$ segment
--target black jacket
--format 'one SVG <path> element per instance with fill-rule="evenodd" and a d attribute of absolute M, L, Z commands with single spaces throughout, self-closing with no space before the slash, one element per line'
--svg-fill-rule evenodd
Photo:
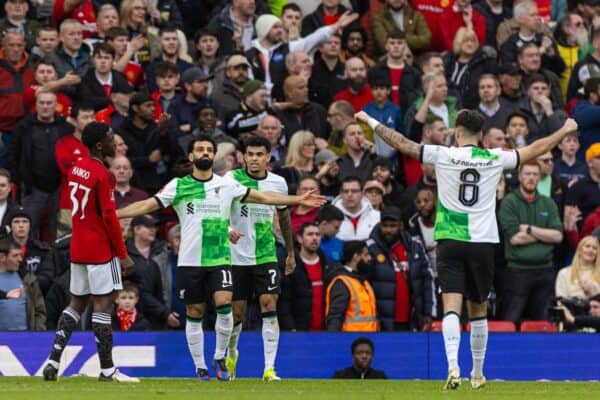
<path fill-rule="evenodd" d="M 278 302 L 278 313 L 279 323 L 282 330 L 290 330 L 305 331 L 309 330 L 312 312 L 312 285 L 305 266 L 299 253 L 300 252 L 296 252 L 296 267 L 293 273 L 288 276 L 283 276 L 282 281 L 282 292 Z M 325 292 L 334 271 L 338 268 L 337 264 L 328 261 L 324 253 L 320 250 L 318 250 L 319 257 L 323 272 L 323 298 L 325 301 Z"/>
<path fill-rule="evenodd" d="M 306 37 L 321 27 L 325 26 L 324 15 L 324 9 L 322 4 L 320 4 L 313 13 L 307 15 L 302 19 L 301 34 L 302 37 Z M 349 9 L 340 4 L 338 9 L 340 16 Z M 359 26 L 356 20 L 345 29 L 356 27 Z"/>
<path fill-rule="evenodd" d="M 339 176 L 340 181 L 342 181 L 347 177 L 351 176 L 355 176 L 359 178 L 363 184 L 368 180 L 372 179 L 373 163 L 373 154 L 364 154 L 362 158 L 358 167 L 356 167 L 352 158 L 347 154 L 344 155 L 337 160 L 340 169 Z"/>
<path fill-rule="evenodd" d="M 350 293 L 347 287 L 340 279 L 333 284 L 329 293 L 329 312 L 325 316 L 325 330 L 332 332 L 338 332 L 342 331 L 342 327 L 350 299 Z M 345 275 L 349 276 L 360 281 L 361 283 L 367 281 L 366 277 L 353 272 L 349 272 L 346 268 L 342 266 L 336 270 L 329 281 L 333 280 L 336 276 Z M 328 298 L 325 298 L 325 302 L 327 302 Z M 326 291 L 328 285 L 325 285 Z"/>
<path fill-rule="evenodd" d="M 243 92 L 234 87 L 230 80 L 225 79 L 221 87 L 215 89 L 212 94 L 210 100 L 213 102 L 217 103 L 223 115 L 228 115 L 233 112 L 237 110 L 239 106 L 243 99 Z"/>
<path fill-rule="evenodd" d="M 219 55 L 226 56 L 232 54 L 236 50 L 235 45 L 235 41 L 233 40 L 234 28 L 229 15 L 231 7 L 230 5 L 225 7 L 216 15 L 211 19 L 207 27 L 209 30 L 216 31 L 219 44 Z M 257 16 L 256 14 L 253 18 L 253 24 L 256 22 Z M 256 37 L 256 33 L 254 32 L 253 36 Z"/>
<path fill-rule="evenodd" d="M 40 287 L 45 295 L 46 295 L 54 281 L 66 271 L 69 271 L 70 267 L 70 245 L 71 233 L 55 240 L 47 254 L 43 257 L 39 266 L 36 272 L 36 274 Z"/>
<path fill-rule="evenodd" d="M 13 132 L 8 155 L 7 164 L 11 172 L 13 181 L 25 185 L 25 195 L 34 187 L 48 193 L 56 191 L 60 185 L 61 173 L 58 167 L 55 156 L 55 144 L 60 138 L 72 134 L 74 127 L 61 116 L 55 115 L 54 122 L 48 124 L 40 122 L 37 118 L 37 112 L 28 115 L 18 124 Z M 41 147 L 38 151 L 42 151 L 46 153 L 44 157 L 45 161 L 34 160 L 34 144 Z M 46 139 L 41 143 L 40 138 Z"/>
<path fill-rule="evenodd" d="M 420 330 L 425 316 L 436 316 L 436 303 L 434 277 L 431 265 L 422 244 L 410 236 L 407 231 L 402 231 L 400 237 L 403 245 L 407 252 L 410 281 L 410 290 L 411 312 L 410 325 L 412 329 Z M 396 273 L 390 255 L 392 251 L 383 238 L 378 224 L 373 230 L 367 243 L 369 251 L 375 263 L 370 269 L 368 278 L 375 291 L 378 315 L 382 331 L 394 331 L 394 325 L 396 298 Z"/>
<path fill-rule="evenodd" d="M 406 64 L 403 71 L 399 86 L 400 100 L 400 106 L 403 113 L 405 113 L 418 97 L 422 89 L 421 75 L 418 69 L 412 66 Z M 374 75 L 379 74 L 384 74 L 390 76 L 390 72 L 386 62 L 386 61 L 374 66 L 369 72 Z"/>
<path fill-rule="evenodd" d="M 335 95 L 346 88 L 347 84 L 345 76 L 345 65 L 339 58 L 333 70 L 329 70 L 328 66 L 323 60 L 319 52 L 315 54 L 311 77 L 309 81 L 309 91 L 312 89 L 318 96 L 313 100 L 327 109 L 332 102 Z"/>
<path fill-rule="evenodd" d="M 448 82 L 448 86 L 449 90 L 456 90 L 459 94 L 463 107 L 468 108 L 477 108 L 480 100 L 478 92 L 479 78 L 484 74 L 489 73 L 496 74 L 496 60 L 490 57 L 480 48 L 476 52 L 468 64 L 458 86 L 452 84 L 452 77 L 458 67 L 458 56 L 452 52 L 447 52 L 444 58 L 445 75 Z"/>
<path fill-rule="evenodd" d="M 118 130 L 128 147 L 127 156 L 130 160 L 135 173 L 133 185 L 149 193 L 153 193 L 162 187 L 166 180 L 166 174 L 159 175 L 157 172 L 157 163 L 150 162 L 149 156 L 155 149 L 160 149 L 164 157 L 168 153 L 170 148 L 168 135 L 161 136 L 157 124 L 151 122 L 146 128 L 142 129 L 134 125 L 131 117 L 127 117 Z"/>
<path fill-rule="evenodd" d="M 551 116 L 544 115 L 540 122 L 538 122 L 533 111 L 528 97 L 523 97 L 519 103 L 519 111 L 527 116 L 528 120 L 528 128 L 529 132 L 526 138 L 527 143 L 531 143 L 536 140 L 547 136 L 553 133 L 559 129 L 565 121 L 567 117 L 566 113 L 561 109 L 556 108 Z"/>
<path fill-rule="evenodd" d="M 503 63 L 517 63 L 519 50 L 525 43 L 520 37 L 518 33 L 515 33 L 508 38 L 502 45 L 499 50 L 499 57 Z M 541 61 L 544 68 L 546 68 L 559 75 L 566 69 L 566 65 L 559 53 L 556 44 L 553 38 L 552 50 L 554 55 L 550 56 L 547 54 L 542 55 Z M 544 34 L 542 33 L 536 33 L 533 41 L 537 46 L 541 45 Z"/>
<path fill-rule="evenodd" d="M 496 113 L 493 116 L 489 117 L 485 114 L 481 113 L 483 114 L 485 120 L 482 131 L 485 132 L 492 127 L 499 128 L 506 132 L 507 121 L 508 117 L 514 112 L 516 111 L 515 105 L 503 98 L 499 98 L 500 107 Z M 477 109 L 479 110 L 479 105 L 477 105 Z"/>
<path fill-rule="evenodd" d="M 329 125 L 327 122 L 327 111 L 320 105 L 316 103 L 310 102 L 300 109 L 292 109 L 275 112 L 283 126 L 283 133 L 286 138 L 288 144 L 293 134 L 300 130 L 307 130 L 313 133 L 317 137 L 327 140 L 329 132 Z"/>
<path fill-rule="evenodd" d="M 77 91 L 79 101 L 85 101 L 90 102 L 93 106 L 95 111 L 98 111 L 107 107 L 111 103 L 110 98 L 106 95 L 103 87 L 96 77 L 94 69 L 89 69 L 82 79 L 78 86 Z M 112 69 L 112 90 L 126 88 L 130 85 L 126 77 L 120 72 Z"/>
<path fill-rule="evenodd" d="M 152 260 L 152 248 L 149 259 L 145 258 L 136 248 L 132 239 L 126 241 L 126 247 L 129 254 L 134 263 L 134 273 L 129 279 L 138 286 L 140 293 L 140 300 L 138 304 L 138 308 L 149 320 L 154 329 L 161 329 L 165 327 L 166 321 L 170 311 L 163 299 L 163 290 L 160 270 L 156 262 Z"/>
<path fill-rule="evenodd" d="M 388 379 L 384 371 L 380 370 L 376 370 L 372 368 L 370 368 L 365 371 L 361 371 L 352 366 L 340 370 L 336 370 L 332 378 L 335 379 Z"/>
<path fill-rule="evenodd" d="M 137 311 L 136 318 L 132 325 L 127 332 L 136 331 L 148 331 L 152 329 L 150 322 L 145 317 L 138 307 Z M 116 305 L 113 310 L 112 317 L 112 328 L 114 332 L 121 332 L 121 326 L 117 311 Z"/>

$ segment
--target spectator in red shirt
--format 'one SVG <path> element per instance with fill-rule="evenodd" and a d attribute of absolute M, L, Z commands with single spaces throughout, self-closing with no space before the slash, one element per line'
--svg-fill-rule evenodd
<path fill-rule="evenodd" d="M 320 249 L 321 235 L 318 225 L 314 222 L 307 222 L 300 227 L 296 237 L 300 247 L 296 254 L 296 268 L 291 275 L 282 278 L 282 293 L 278 303 L 278 312 L 279 322 L 281 330 L 308 331 L 322 331 L 325 327 L 325 289 L 335 268 L 335 264 L 331 263 Z"/>
<path fill-rule="evenodd" d="M 157 91 L 151 92 L 151 97 L 155 106 L 154 119 L 156 123 L 161 115 L 165 110 L 167 110 L 172 100 L 175 100 L 176 92 L 180 79 L 180 75 L 178 66 L 170 61 L 163 61 L 156 66 L 155 73 L 155 79 L 157 87 Z"/>
<path fill-rule="evenodd" d="M 55 155 L 58 166 L 62 176 L 59 191 L 59 196 L 57 224 L 57 237 L 61 237 L 71 231 L 71 207 L 70 192 L 72 188 L 68 186 L 68 174 L 70 169 L 78 159 L 89 155 L 89 150 L 81 141 L 84 128 L 94 120 L 95 113 L 93 107 L 90 103 L 81 103 L 74 107 L 69 120 L 75 127 L 73 134 L 65 136 L 58 140 L 55 146 Z"/>
<path fill-rule="evenodd" d="M 134 94 L 134 89 L 129 85 L 121 85 L 112 88 L 110 95 L 110 104 L 105 108 L 96 113 L 96 121 L 104 123 L 110 126 L 113 130 L 117 131 L 128 115 L 129 109 L 129 104 L 131 99 Z"/>
<path fill-rule="evenodd" d="M 133 176 L 133 169 L 128 158 L 124 156 L 117 156 L 110 162 L 110 170 L 116 178 L 115 191 L 115 200 L 117 209 L 138 201 L 147 199 L 148 195 L 146 192 L 131 185 L 131 180 Z"/>
<path fill-rule="evenodd" d="M 370 87 L 367 83 L 367 69 L 363 60 L 354 56 L 346 61 L 345 70 L 345 76 L 349 86 L 334 96 L 334 101 L 345 100 L 351 103 L 355 111 L 356 112 L 360 111 L 365 105 L 374 100 Z"/>
<path fill-rule="evenodd" d="M 92 37 L 97 34 L 96 15 L 94 7 L 91 0 L 55 0 L 52 17 L 52 23 L 54 26 L 58 26 L 66 19 L 72 18 L 80 22 L 82 26 L 83 34 L 84 39 Z"/>
<path fill-rule="evenodd" d="M 298 234 L 301 226 L 308 222 L 315 222 L 319 207 L 310 208 L 300 205 L 292 208 L 290 215 L 291 215 L 291 223 L 294 234 Z M 316 192 L 314 193 L 320 194 L 320 189 L 319 184 L 315 177 L 308 175 L 300 178 L 297 188 L 296 195 L 301 195 L 312 190 Z"/>
<path fill-rule="evenodd" d="M 56 113 L 61 115 L 66 118 L 71 115 L 72 99 L 60 91 L 62 87 L 80 84 L 81 78 L 73 73 L 69 72 L 59 80 L 55 65 L 50 58 L 42 58 L 35 67 L 34 81 L 29 87 L 25 89 L 23 96 L 24 106 L 31 113 L 36 112 L 35 103 L 36 93 L 41 90 L 55 92 L 57 99 L 57 104 Z"/>
<path fill-rule="evenodd" d="M 457 32 L 460 27 L 466 27 L 467 29 L 475 31 L 480 45 L 483 46 L 486 42 L 486 34 L 485 17 L 472 9 L 471 0 L 456 0 L 453 6 L 445 9 L 438 20 L 440 33 L 442 38 L 442 48 L 434 50 L 445 51 L 453 51 L 453 40 Z"/>
<path fill-rule="evenodd" d="M 137 51 L 144 47 L 145 43 L 144 37 L 140 35 L 133 37 L 129 42 L 129 33 L 126 28 L 118 27 L 111 27 L 106 34 L 106 42 L 115 48 L 115 59 L 113 68 L 118 71 L 124 74 L 129 82 L 132 86 L 138 88 L 142 86 L 144 82 L 144 72 L 141 65 L 133 61 L 133 59 Z"/>

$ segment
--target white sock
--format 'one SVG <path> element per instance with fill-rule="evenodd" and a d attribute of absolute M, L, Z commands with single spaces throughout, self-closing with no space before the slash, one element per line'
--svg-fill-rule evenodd
<path fill-rule="evenodd" d="M 238 352 L 238 346 L 239 340 L 242 330 L 242 322 L 239 323 L 234 325 L 231 336 L 228 346 L 228 356 L 234 358 L 237 356 Z"/>
<path fill-rule="evenodd" d="M 229 306 L 229 313 L 219 313 L 219 308 L 217 308 L 217 317 L 215 326 L 216 340 L 216 344 L 214 358 L 216 361 L 225 357 L 225 352 L 230 342 L 231 337 L 233 328 L 233 315 L 231 311 L 231 306 Z"/>
<path fill-rule="evenodd" d="M 470 343 L 473 362 L 473 368 L 470 376 L 483 376 L 483 368 L 486 351 L 488 336 L 488 326 L 487 319 L 485 318 L 471 321 Z"/>
<path fill-rule="evenodd" d="M 280 332 L 277 316 L 275 312 L 271 313 L 264 313 L 262 320 L 262 334 L 264 350 L 265 370 L 267 369 L 274 368 L 278 347 Z M 270 314 L 267 316 L 264 314 Z"/>
<path fill-rule="evenodd" d="M 204 336 L 202 324 L 202 319 L 193 319 L 187 318 L 186 328 L 185 329 L 188 346 L 191 355 L 195 365 L 196 369 L 207 369 L 204 354 Z"/>
<path fill-rule="evenodd" d="M 452 312 L 445 314 L 442 323 L 442 329 L 444 341 L 447 360 L 449 369 L 459 369 L 458 358 L 458 354 L 460 343 L 461 334 L 460 329 L 460 324 L 458 315 Z"/>

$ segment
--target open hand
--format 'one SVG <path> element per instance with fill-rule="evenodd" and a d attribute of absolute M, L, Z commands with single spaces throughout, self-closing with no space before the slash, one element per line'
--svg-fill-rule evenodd
<path fill-rule="evenodd" d="M 315 190 L 310 190 L 299 197 L 299 204 L 309 208 L 313 208 L 320 207 L 326 203 L 326 199 L 324 196 L 317 194 Z"/>

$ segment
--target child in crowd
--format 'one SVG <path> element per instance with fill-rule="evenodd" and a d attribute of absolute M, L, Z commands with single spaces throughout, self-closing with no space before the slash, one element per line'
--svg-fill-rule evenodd
<path fill-rule="evenodd" d="M 119 331 L 123 332 L 128 331 L 146 331 L 150 330 L 150 323 L 136 307 L 139 301 L 139 289 L 134 284 L 125 284 L 123 289 L 118 293 L 115 310 L 113 313 L 112 326 L 114 331 Z"/>

